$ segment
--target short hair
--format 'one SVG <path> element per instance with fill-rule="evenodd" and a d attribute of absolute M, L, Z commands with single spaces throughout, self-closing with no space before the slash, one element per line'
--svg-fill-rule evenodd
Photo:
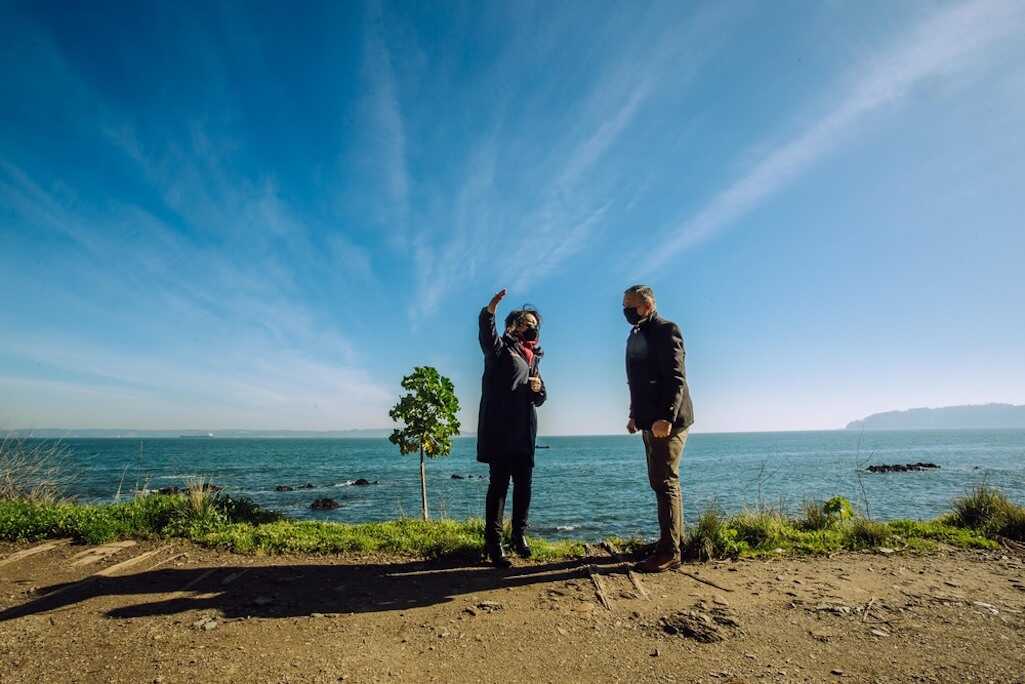
<path fill-rule="evenodd" d="M 537 321 L 539 328 L 542 321 L 542 317 L 537 309 L 529 304 L 525 304 L 519 309 L 511 311 L 507 316 L 505 320 L 505 325 L 506 329 L 520 324 L 527 314 L 534 316 Z"/>
<path fill-rule="evenodd" d="M 650 304 L 655 305 L 656 301 L 655 294 L 651 287 L 640 284 L 636 284 L 626 289 L 624 294 L 629 295 L 635 294 L 641 297 Z"/>

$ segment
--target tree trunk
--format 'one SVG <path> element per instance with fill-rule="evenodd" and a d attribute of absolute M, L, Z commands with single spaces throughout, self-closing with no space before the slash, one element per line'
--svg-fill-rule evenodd
<path fill-rule="evenodd" d="M 429 518 L 427 500 L 426 475 L 423 449 L 421 446 L 420 453 L 420 472 L 421 492 L 422 514 L 423 520 L 427 521 Z"/>

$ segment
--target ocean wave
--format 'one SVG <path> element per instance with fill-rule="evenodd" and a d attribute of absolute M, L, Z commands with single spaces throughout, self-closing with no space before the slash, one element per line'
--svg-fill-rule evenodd
<path fill-rule="evenodd" d="M 559 525 L 555 527 L 555 530 L 561 532 L 572 531 L 579 528 L 579 525 Z"/>
<path fill-rule="evenodd" d="M 342 487 L 351 486 L 355 484 L 356 480 L 348 480 L 343 482 L 334 484 L 333 486 L 336 487 Z"/>

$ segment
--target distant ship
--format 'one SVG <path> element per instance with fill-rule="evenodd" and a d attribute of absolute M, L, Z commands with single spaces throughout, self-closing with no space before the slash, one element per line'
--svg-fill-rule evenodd
<path fill-rule="evenodd" d="M 179 435 L 179 438 L 186 439 L 209 439 L 214 438 L 213 433 L 209 433 L 205 434 L 185 435 Z"/>

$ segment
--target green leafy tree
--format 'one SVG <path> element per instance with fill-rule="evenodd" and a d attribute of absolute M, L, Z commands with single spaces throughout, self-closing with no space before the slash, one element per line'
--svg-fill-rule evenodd
<path fill-rule="evenodd" d="M 403 378 L 401 385 L 407 392 L 389 412 L 390 417 L 402 427 L 394 429 L 389 441 L 399 446 L 401 454 L 419 453 L 422 513 L 423 519 L 428 520 L 425 456 L 434 457 L 448 455 L 451 451 L 453 437 L 459 434 L 460 424 L 456 416 L 459 410 L 459 402 L 450 379 L 443 376 L 433 367 L 416 367 L 413 373 Z"/>

